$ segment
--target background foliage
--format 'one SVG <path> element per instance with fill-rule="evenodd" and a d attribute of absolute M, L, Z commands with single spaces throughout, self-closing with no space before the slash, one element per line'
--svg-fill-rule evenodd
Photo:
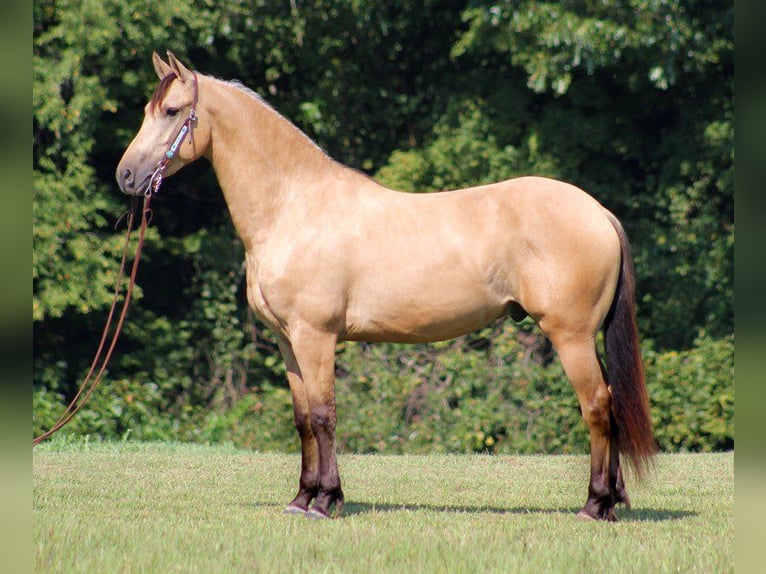
<path fill-rule="evenodd" d="M 149 55 L 169 49 L 200 71 L 239 80 L 258 91 L 337 159 L 399 189 L 421 192 L 476 184 L 531 173 L 569 180 L 591 192 L 622 219 L 632 239 L 638 277 L 639 316 L 658 440 L 665 450 L 712 450 L 733 448 L 733 5 L 722 1 L 659 0 L 530 2 L 410 1 L 171 2 L 38 0 L 34 5 L 33 306 L 34 350 L 33 430 L 36 434 L 51 424 L 86 372 L 108 309 L 122 238 L 114 223 L 128 205 L 115 186 L 113 168 L 139 125 L 144 104 L 156 82 Z M 233 442 L 267 450 L 296 449 L 289 396 L 273 336 L 255 320 L 245 304 L 242 250 L 209 166 L 201 161 L 168 180 L 154 203 L 155 217 L 126 330 L 106 380 L 90 404 L 65 431 L 100 436 Z M 338 352 L 339 447 L 361 452 L 583 452 L 588 440 L 574 397 L 547 342 L 532 325 L 495 324 L 476 334 L 433 346 L 343 345 Z"/>

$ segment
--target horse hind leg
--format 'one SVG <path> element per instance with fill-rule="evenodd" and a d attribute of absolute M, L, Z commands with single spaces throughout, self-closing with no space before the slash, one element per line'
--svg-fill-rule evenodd
<path fill-rule="evenodd" d="M 577 517 L 588 519 L 618 521 L 614 511 L 616 503 L 624 503 L 629 506 L 629 498 L 625 489 L 620 464 L 617 428 L 611 409 L 611 396 L 607 386 L 603 367 L 597 353 L 594 339 L 577 337 L 565 338 L 560 337 L 552 339 L 565 371 L 577 395 L 583 417 L 589 429 L 591 449 L 591 467 L 587 501 Z"/>

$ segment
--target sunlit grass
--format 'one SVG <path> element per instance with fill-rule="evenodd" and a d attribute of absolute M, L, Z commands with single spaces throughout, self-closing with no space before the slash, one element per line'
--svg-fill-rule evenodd
<path fill-rule="evenodd" d="M 99 445 L 61 444 L 39 446 L 34 453 L 33 533 L 35 572 L 418 572 L 724 572 L 733 570 L 733 454 L 661 455 L 654 473 L 643 483 L 628 482 L 635 509 L 620 509 L 620 524 L 584 523 L 573 517 L 585 499 L 588 467 L 587 456 L 340 456 L 340 463 L 347 503 L 342 519 L 319 522 L 282 514 L 282 507 L 294 494 L 300 462 L 297 455 L 263 454 L 224 447 L 132 443 Z"/>

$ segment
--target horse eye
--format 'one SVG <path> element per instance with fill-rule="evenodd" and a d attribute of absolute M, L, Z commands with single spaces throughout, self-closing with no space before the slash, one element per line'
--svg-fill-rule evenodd
<path fill-rule="evenodd" d="M 171 107 L 166 110 L 166 115 L 172 117 L 176 116 L 178 114 L 179 110 L 180 109 L 176 108 Z"/>

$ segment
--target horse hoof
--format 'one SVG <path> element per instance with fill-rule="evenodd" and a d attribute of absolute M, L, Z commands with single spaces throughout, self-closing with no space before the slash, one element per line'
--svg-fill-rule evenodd
<path fill-rule="evenodd" d="M 306 517 L 310 519 L 326 519 L 330 518 L 328 514 L 316 508 L 312 508 L 307 512 L 305 514 Z"/>
<path fill-rule="evenodd" d="M 576 516 L 577 519 L 581 521 L 588 521 L 586 522 L 594 521 L 597 519 L 596 518 L 587 513 L 583 510 L 580 510 Z"/>
<path fill-rule="evenodd" d="M 577 519 L 583 521 L 596 521 L 615 522 L 619 522 L 617 517 L 612 510 L 607 513 L 603 516 L 599 516 L 595 517 L 588 513 L 584 510 L 581 510 L 576 516 Z"/>
<path fill-rule="evenodd" d="M 298 515 L 303 515 L 307 514 L 307 509 L 292 505 L 288 505 L 283 511 L 283 514 Z"/>

